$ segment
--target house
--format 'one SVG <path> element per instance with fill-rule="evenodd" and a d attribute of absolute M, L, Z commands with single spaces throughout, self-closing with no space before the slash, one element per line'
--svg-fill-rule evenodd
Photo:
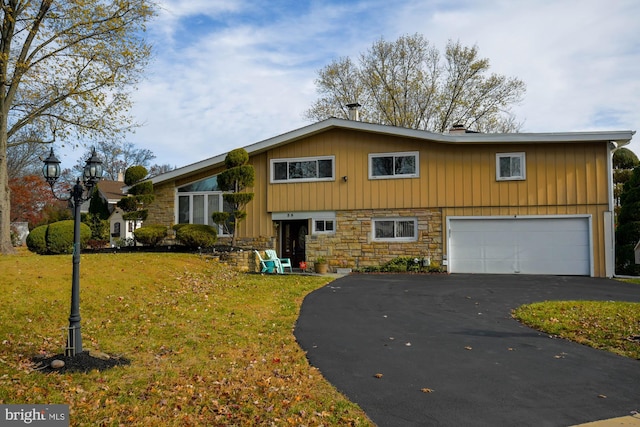
<path fill-rule="evenodd" d="M 110 213 L 114 210 L 118 201 L 127 194 L 124 193 L 125 186 L 124 179 L 120 174 L 117 180 L 112 180 L 102 179 L 98 181 L 97 188 L 100 196 L 103 201 L 107 203 L 108 209 Z M 90 198 L 82 203 L 81 208 L 81 213 L 89 213 Z"/>
<path fill-rule="evenodd" d="M 134 238 L 133 231 L 143 225 L 138 221 L 124 220 L 122 210 L 117 207 L 117 203 L 126 195 L 125 191 L 126 187 L 122 173 L 118 173 L 118 180 L 107 180 L 103 179 L 97 182 L 97 187 L 100 197 L 106 202 L 109 213 L 110 233 L 109 244 L 111 247 L 118 246 L 122 244 L 133 244 Z M 81 208 L 81 212 L 88 212 L 90 202 L 86 201 Z"/>
<path fill-rule="evenodd" d="M 130 246 L 134 245 L 134 231 L 142 226 L 141 221 L 129 220 L 125 220 L 123 217 L 124 211 L 121 209 L 116 207 L 109 217 L 110 227 L 110 241 L 109 243 L 111 247 Z"/>
<path fill-rule="evenodd" d="M 275 248 L 280 256 L 292 258 L 295 267 L 302 261 L 312 262 L 319 257 L 327 258 L 332 269 L 378 265 L 399 256 L 409 256 L 438 263 L 452 273 L 547 274 L 610 277 L 614 274 L 612 151 L 629 143 L 634 131 L 494 134 L 471 133 L 457 127 L 445 134 L 332 118 L 245 147 L 256 170 L 255 198 L 247 207 L 248 216 L 238 229 L 239 242 L 252 248 Z M 210 212 L 225 209 L 215 176 L 223 170 L 225 153 L 152 178 L 156 199 L 149 207 L 148 222 L 170 226 L 176 223 L 211 223 Z"/>

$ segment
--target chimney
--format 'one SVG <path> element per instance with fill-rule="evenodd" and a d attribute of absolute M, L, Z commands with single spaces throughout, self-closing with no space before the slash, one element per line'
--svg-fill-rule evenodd
<path fill-rule="evenodd" d="M 355 103 L 351 103 L 346 105 L 346 106 L 349 110 L 349 120 L 358 121 L 360 121 L 359 114 L 359 108 L 362 105 L 356 102 Z"/>
<path fill-rule="evenodd" d="M 449 130 L 448 133 L 451 134 L 463 134 L 467 133 L 467 131 L 464 125 L 459 123 L 455 123 Z"/>
<path fill-rule="evenodd" d="M 124 175 L 122 171 L 123 170 L 119 170 L 117 176 L 117 181 L 120 182 L 124 182 Z"/>

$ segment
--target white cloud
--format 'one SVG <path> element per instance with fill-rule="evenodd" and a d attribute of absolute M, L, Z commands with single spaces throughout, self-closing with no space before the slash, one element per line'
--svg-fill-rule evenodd
<path fill-rule="evenodd" d="M 157 156 L 157 162 L 181 166 L 306 125 L 302 115 L 316 97 L 313 81 L 317 70 L 339 56 L 356 57 L 378 39 L 394 40 L 401 34 L 421 33 L 442 51 L 448 39 L 459 40 L 464 45 L 478 44 L 480 56 L 489 58 L 494 72 L 523 79 L 528 86 L 525 101 L 515 109 L 519 119 L 525 122 L 524 131 L 573 131 L 603 129 L 636 129 L 640 107 L 640 51 L 634 19 L 640 16 L 640 3 L 633 1 L 602 2 L 597 0 L 445 2 L 406 0 L 391 3 L 380 1 L 338 2 L 334 5 L 327 1 L 307 2 L 274 1 L 269 7 L 248 1 L 162 0 L 163 11 L 150 30 L 156 49 L 156 60 L 150 68 L 148 77 L 135 95 L 137 120 L 147 124 L 130 139 L 139 147 L 151 149 Z"/>

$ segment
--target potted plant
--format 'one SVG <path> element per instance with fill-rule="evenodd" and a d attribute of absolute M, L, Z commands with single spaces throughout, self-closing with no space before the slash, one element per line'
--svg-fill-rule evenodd
<path fill-rule="evenodd" d="M 314 263 L 314 268 L 316 273 L 321 274 L 326 274 L 328 271 L 328 264 L 326 258 L 322 257 L 318 257 Z"/>

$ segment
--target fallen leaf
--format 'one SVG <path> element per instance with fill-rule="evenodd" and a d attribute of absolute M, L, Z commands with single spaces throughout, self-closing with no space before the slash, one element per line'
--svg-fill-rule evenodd
<path fill-rule="evenodd" d="M 383 374 L 379 373 L 377 373 L 373 376 L 376 378 L 378 378 L 378 379 L 383 377 Z"/>
<path fill-rule="evenodd" d="M 468 350 L 472 350 L 472 347 L 470 346 L 465 346 L 465 349 Z"/>
<path fill-rule="evenodd" d="M 598 398 L 603 398 L 603 399 L 607 398 L 607 396 L 602 394 L 600 394 L 599 393 Z"/>
<path fill-rule="evenodd" d="M 434 392 L 434 390 L 429 388 L 423 388 L 422 387 L 421 392 L 426 393 L 430 393 Z"/>

